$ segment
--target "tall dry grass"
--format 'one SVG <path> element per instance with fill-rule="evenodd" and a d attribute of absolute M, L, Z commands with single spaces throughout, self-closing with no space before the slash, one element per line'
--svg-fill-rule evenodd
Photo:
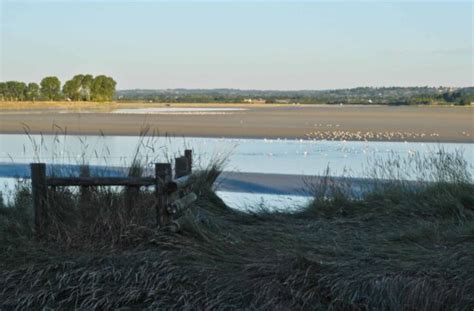
<path fill-rule="evenodd" d="M 47 308 L 97 310 L 112 309 L 199 309 L 320 310 L 472 310 L 474 306 L 474 186 L 466 168 L 458 155 L 440 154 L 420 162 L 429 164 L 436 179 L 416 187 L 401 180 L 387 181 L 384 171 L 397 172 L 392 168 L 380 165 L 380 184 L 372 188 L 361 197 L 353 197 L 346 192 L 347 186 L 327 180 L 326 184 L 315 185 L 315 199 L 310 205 L 296 212 L 264 212 L 245 213 L 228 208 L 213 191 L 212 186 L 221 169 L 217 165 L 196 174 L 194 188 L 200 197 L 193 207 L 182 215 L 181 231 L 177 233 L 157 229 L 152 220 L 154 211 L 150 210 L 150 192 L 141 192 L 132 215 L 123 206 L 123 193 L 99 189 L 93 190 L 87 202 L 81 201 L 80 194 L 60 189 L 54 198 L 54 226 L 45 241 L 34 241 L 32 236 L 29 188 L 20 190 L 12 206 L 0 209 L 0 298 L 2 309 L 16 309 Z"/>

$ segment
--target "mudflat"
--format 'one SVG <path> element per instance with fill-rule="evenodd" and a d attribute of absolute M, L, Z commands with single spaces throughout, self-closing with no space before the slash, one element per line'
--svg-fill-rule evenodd
<path fill-rule="evenodd" d="M 150 113 L 132 113 L 128 110 L 124 113 L 114 113 L 114 109 L 121 109 L 116 106 L 109 110 L 74 110 L 59 108 L 28 109 L 24 107 L 17 109 L 0 109 L 0 133 L 23 133 L 26 126 L 31 133 L 55 133 L 60 128 L 72 134 L 97 134 L 101 132 L 106 135 L 138 135 L 144 126 L 148 126 L 159 131 L 160 135 L 218 137 L 269 138 L 324 139 L 349 140 L 435 141 L 444 142 L 463 142 L 472 143 L 474 135 L 474 107 L 404 106 L 337 106 L 245 105 L 182 105 L 177 104 L 167 105 L 142 105 L 138 108 L 151 107 L 166 107 L 165 111 Z M 240 108 L 226 111 L 186 111 L 186 108 L 223 108 L 227 107 Z M 128 104 L 126 108 L 132 109 L 137 106 Z M 182 109 L 174 112 L 174 107 Z"/>

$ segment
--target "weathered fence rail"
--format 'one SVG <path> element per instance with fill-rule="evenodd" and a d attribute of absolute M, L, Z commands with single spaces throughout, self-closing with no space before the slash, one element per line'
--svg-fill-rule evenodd
<path fill-rule="evenodd" d="M 48 186 L 115 186 L 125 186 L 132 187 L 151 186 L 156 184 L 156 177 L 52 177 L 46 178 Z"/>
<path fill-rule="evenodd" d="M 139 187 L 145 187 L 154 186 L 155 188 L 157 223 L 161 226 L 167 226 L 172 224 L 173 216 L 178 210 L 184 209 L 198 198 L 194 193 L 184 193 L 182 198 L 178 197 L 175 201 L 171 202 L 171 195 L 178 191 L 185 189 L 191 186 L 192 182 L 192 150 L 185 150 L 184 156 L 175 159 L 175 173 L 173 178 L 171 163 L 155 163 L 155 177 L 93 177 L 89 176 L 89 171 L 86 166 L 81 172 L 81 176 L 77 177 L 65 177 L 47 176 L 46 163 L 30 163 L 31 174 L 35 229 L 37 234 L 40 235 L 44 232 L 48 222 L 48 209 L 49 207 L 48 188 L 76 186 L 81 187 L 81 196 L 86 194 L 90 187 L 107 186 L 123 186 L 127 188 L 128 204 L 132 209 L 134 198 L 138 195 Z"/>

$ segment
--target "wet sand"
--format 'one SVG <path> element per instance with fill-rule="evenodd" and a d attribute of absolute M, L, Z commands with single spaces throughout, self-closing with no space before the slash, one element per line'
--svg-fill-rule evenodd
<path fill-rule="evenodd" d="M 156 130 L 162 135 L 205 137 L 274 138 L 316 139 L 377 140 L 409 141 L 456 142 L 472 143 L 474 135 L 474 107 L 402 107 L 380 106 L 371 107 L 361 106 L 270 106 L 232 105 L 232 107 L 241 107 L 247 110 L 208 114 L 118 114 L 106 112 L 79 112 L 49 109 L 33 110 L 0 110 L 0 133 L 24 133 L 24 125 L 28 126 L 30 133 L 56 133 L 61 128 L 72 134 L 97 134 L 101 132 L 107 135 L 138 135 L 145 124 Z M 225 105 L 214 105 L 209 107 L 225 107 Z M 198 107 L 192 105 L 187 107 Z M 368 133 L 373 133 L 372 137 Z"/>

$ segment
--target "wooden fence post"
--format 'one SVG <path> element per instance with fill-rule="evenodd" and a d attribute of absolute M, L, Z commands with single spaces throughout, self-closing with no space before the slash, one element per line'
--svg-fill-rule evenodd
<path fill-rule="evenodd" d="M 157 221 L 160 226 L 165 226 L 169 224 L 171 220 L 169 213 L 167 210 L 168 200 L 168 194 L 167 194 L 164 186 L 167 182 L 171 181 L 172 177 L 171 164 L 169 163 L 157 163 L 155 165 L 156 187 L 155 191 L 157 200 L 156 209 L 157 217 Z"/>
<path fill-rule="evenodd" d="M 191 174 L 192 172 L 192 150 L 188 149 L 186 149 L 185 152 L 185 157 L 187 160 L 187 167 L 188 171 L 187 174 Z"/>
<path fill-rule="evenodd" d="M 175 178 L 179 178 L 188 174 L 188 160 L 185 156 L 181 157 L 175 158 Z"/>
<path fill-rule="evenodd" d="M 44 232 L 45 227 L 47 222 L 47 203 L 48 205 L 46 174 L 46 165 L 43 163 L 30 163 L 31 172 L 31 176 L 32 192 L 33 200 L 34 218 L 35 232 L 37 236 L 41 236 Z"/>
<path fill-rule="evenodd" d="M 83 202 L 89 202 L 90 200 L 90 190 L 88 186 L 81 186 L 80 189 L 80 201 Z M 90 167 L 87 165 L 82 165 L 80 168 L 80 177 L 90 177 Z"/>
<path fill-rule="evenodd" d="M 133 210 L 135 202 L 136 203 L 139 196 L 139 187 L 135 186 L 127 186 L 126 189 L 125 194 L 126 192 L 126 204 L 127 212 L 130 216 Z"/>
<path fill-rule="evenodd" d="M 134 204 L 137 200 L 139 196 L 139 192 L 140 188 L 139 186 L 127 186 L 125 189 L 125 200 L 127 212 L 130 215 L 132 215 L 132 211 L 134 207 Z M 136 172 L 133 172 L 133 170 L 130 170 L 128 174 L 129 177 L 139 177 L 141 174 L 137 176 Z"/>

